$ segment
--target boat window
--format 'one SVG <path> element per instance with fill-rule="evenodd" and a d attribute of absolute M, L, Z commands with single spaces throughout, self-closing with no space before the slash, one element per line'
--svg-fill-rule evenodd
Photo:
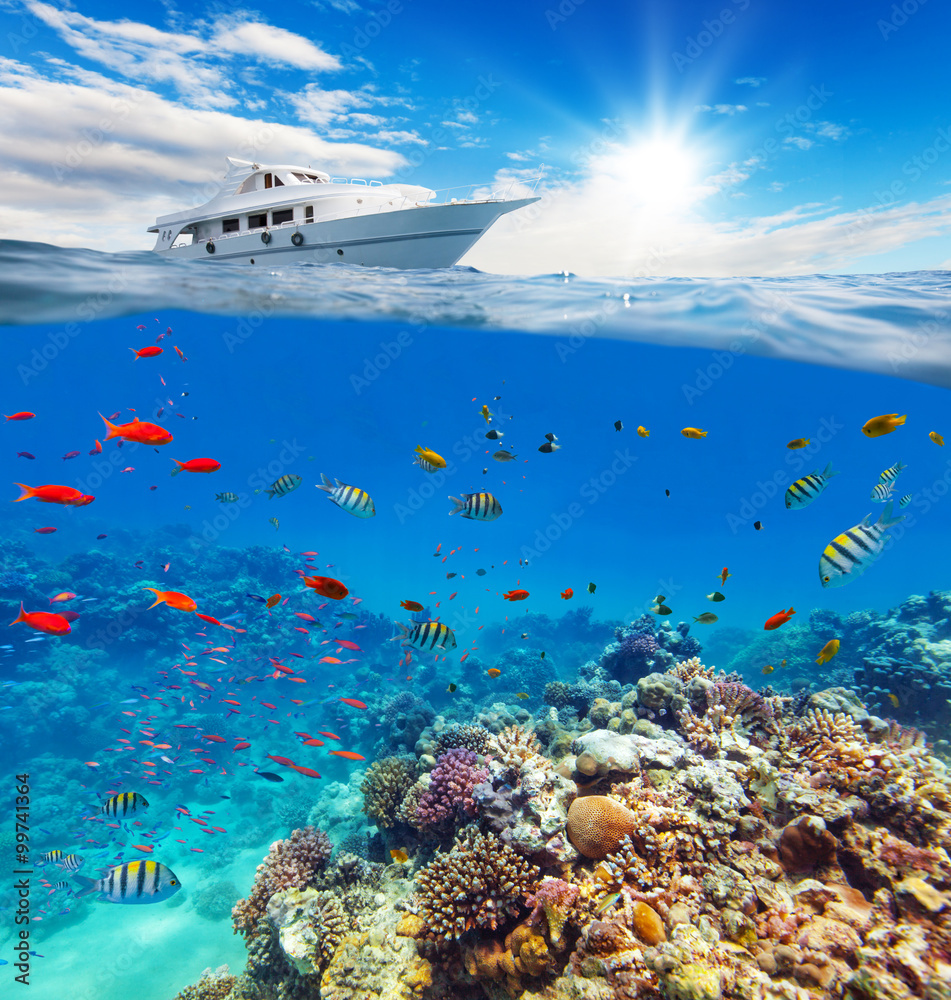
<path fill-rule="evenodd" d="M 305 221 L 312 222 L 314 217 L 313 206 L 309 205 L 305 207 Z"/>
<path fill-rule="evenodd" d="M 276 173 L 274 176 L 275 187 L 280 186 L 284 186 L 284 183 Z"/>
<path fill-rule="evenodd" d="M 293 208 L 287 208 L 289 209 L 276 210 L 272 212 L 272 225 L 276 226 L 284 223 L 293 221 Z"/>
<path fill-rule="evenodd" d="M 260 214 L 252 214 L 248 216 L 248 224 L 251 229 L 267 227 L 267 213 L 262 213 Z"/>
<path fill-rule="evenodd" d="M 321 179 L 317 176 L 308 174 L 307 177 L 313 182 L 317 183 L 321 182 Z"/>
<path fill-rule="evenodd" d="M 264 186 L 266 190 L 272 188 L 273 184 L 272 174 L 267 172 L 264 176 Z"/>
<path fill-rule="evenodd" d="M 222 233 L 237 232 L 240 230 L 240 218 L 222 219 Z"/>
<path fill-rule="evenodd" d="M 314 178 L 309 175 L 297 172 L 292 172 L 292 176 L 298 180 L 302 183 L 309 183 L 313 182 Z"/>

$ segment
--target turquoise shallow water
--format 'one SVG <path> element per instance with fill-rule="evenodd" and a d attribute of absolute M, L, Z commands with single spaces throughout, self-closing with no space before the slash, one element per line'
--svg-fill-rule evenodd
<path fill-rule="evenodd" d="M 544 650 L 551 678 L 575 676 L 577 657 L 612 638 L 612 627 L 649 611 L 658 593 L 703 644 L 738 651 L 778 610 L 884 611 L 910 596 L 948 587 L 951 460 L 927 433 L 948 435 L 946 273 L 731 281 L 502 278 L 462 269 L 417 274 L 304 265 L 267 273 L 4 243 L 2 366 L 4 413 L 32 411 L 35 418 L 0 424 L 8 501 L 17 497 L 16 483 L 67 485 L 97 498 L 78 508 L 26 501 L 1 507 L 0 597 L 5 612 L 50 610 L 55 593 L 77 594 L 59 605 L 80 612 L 68 637 L 40 639 L 22 624 L 8 630 L 0 663 L 0 733 L 5 768 L 31 773 L 31 847 L 88 852 L 84 870 L 144 856 L 131 845 L 156 839 L 153 855 L 174 869 L 185 889 L 167 903 L 135 908 L 76 900 L 41 884 L 63 877 L 44 869 L 31 875 L 34 997 L 120 997 L 167 998 L 210 965 L 243 962 L 244 946 L 231 934 L 227 883 L 243 895 L 266 846 L 315 808 L 337 839 L 360 828 L 359 763 L 329 756 L 329 746 L 300 752 L 294 731 L 334 730 L 344 747 L 372 760 L 381 748 L 377 722 L 337 699 L 372 700 L 408 690 L 448 706 L 448 684 L 468 685 L 475 700 L 492 698 L 483 672 L 513 633 L 527 633 L 533 657 Z M 884 509 L 868 496 L 884 468 L 904 462 L 896 494 L 913 496 L 880 561 L 843 589 L 822 589 L 818 556 L 834 536 Z M 424 603 L 457 633 L 457 648 L 406 663 L 392 635 L 406 599 Z M 155 781 L 144 826 L 110 832 L 93 820 L 98 796 Z M 104 440 L 100 416 L 157 420 L 175 439 L 160 448 Z M 352 518 L 314 487 L 322 473 L 360 487 L 374 498 L 376 517 Z M 840 473 L 808 509 L 786 511 L 782 494 L 792 480 L 830 464 Z M 485 490 L 498 498 L 504 514 L 490 524 L 450 516 L 450 497 Z M 187 593 L 205 613 L 247 632 L 206 625 L 164 604 L 150 611 L 148 587 Z M 349 587 L 347 601 L 325 607 L 294 571 L 309 565 Z M 180 725 L 251 742 L 244 761 L 216 749 L 192 771 L 201 741 Z M 281 769 L 266 755 L 289 756 L 323 774 L 267 783 L 250 772 Z M 872 440 L 860 430 L 869 417 L 907 413 L 905 426 Z M 201 457 L 221 462 L 218 472 L 170 476 L 173 463 Z M 447 467 L 431 475 L 412 463 L 420 444 L 444 456 Z M 263 488 L 287 473 L 303 477 L 295 492 L 269 501 Z M 88 951 L 121 935 L 123 950 L 90 965 Z M 164 354 L 136 360 L 130 351 L 158 343 Z M 802 665 L 800 680 L 821 680 L 820 667 Z M 256 598 L 276 593 L 282 596 L 270 613 Z M 189 814 L 225 831 L 202 834 Z M 604 626 L 586 633 L 579 610 Z M 512 590 L 529 591 L 523 603 L 502 599 Z M 15 927 L 4 919 L 6 959 Z M 502 447 L 516 457 L 504 464 L 491 456 Z M 685 426 L 708 432 L 699 440 L 683 437 Z M 559 635 L 540 615 L 567 622 Z M 297 686 L 268 657 L 293 668 Z M 539 453 L 549 433 L 560 449 Z M 714 609 L 717 623 L 692 623 Z M 241 715 L 226 715 L 231 694 Z"/>

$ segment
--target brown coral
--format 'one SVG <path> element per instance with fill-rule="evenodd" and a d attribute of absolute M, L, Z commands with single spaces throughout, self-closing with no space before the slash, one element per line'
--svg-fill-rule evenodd
<path fill-rule="evenodd" d="M 332 846 L 326 834 L 312 826 L 293 831 L 290 838 L 278 841 L 271 845 L 268 856 L 258 868 L 249 898 L 237 901 L 232 911 L 234 933 L 242 932 L 247 939 L 254 933 L 265 914 L 268 901 L 276 892 L 291 888 L 301 889 L 314 880 L 331 855 Z"/>
<path fill-rule="evenodd" d="M 606 796 L 585 796 L 574 800 L 569 808 L 567 818 L 567 834 L 572 844 L 586 857 L 600 860 L 618 849 L 625 836 L 629 836 L 635 830 L 636 818 L 632 812 L 620 803 Z"/>
<path fill-rule="evenodd" d="M 550 766 L 552 762 L 541 754 L 541 746 L 534 733 L 516 725 L 511 725 L 492 737 L 493 748 L 499 760 L 508 767 L 518 769 L 529 763 L 542 766 Z"/>
<path fill-rule="evenodd" d="M 392 826 L 399 817 L 399 808 L 405 795 L 416 779 L 416 764 L 405 757 L 388 757 L 370 765 L 361 784 L 361 790 L 364 796 L 363 810 L 371 821 L 382 829 Z"/>

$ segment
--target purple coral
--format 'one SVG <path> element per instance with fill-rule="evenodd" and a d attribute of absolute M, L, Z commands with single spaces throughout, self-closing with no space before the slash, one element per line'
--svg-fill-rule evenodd
<path fill-rule="evenodd" d="M 429 788 L 420 797 L 415 816 L 420 827 L 440 826 L 453 819 L 459 811 L 470 817 L 476 815 L 476 804 L 473 797 L 473 788 L 488 778 L 488 769 L 477 767 L 477 754 L 462 747 L 449 750 L 438 758 L 436 766 L 431 773 Z"/>

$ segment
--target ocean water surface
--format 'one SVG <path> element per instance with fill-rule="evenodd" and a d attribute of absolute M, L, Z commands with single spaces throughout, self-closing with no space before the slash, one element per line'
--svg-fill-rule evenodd
<path fill-rule="evenodd" d="M 22 623 L 5 630 L 0 665 L 0 747 L 5 773 L 29 775 L 31 997 L 167 1000 L 209 966 L 242 967 L 245 945 L 231 932 L 230 905 L 245 894 L 268 844 L 309 819 L 327 828 L 336 843 L 366 830 L 358 784 L 368 762 L 397 750 L 379 712 L 386 699 L 407 690 L 450 714 L 457 696 L 484 705 L 516 695 L 505 676 L 486 672 L 517 647 L 539 668 L 524 704 L 538 716 L 545 679 L 571 680 L 619 626 L 647 614 L 682 627 L 729 665 L 780 610 L 795 609 L 787 629 L 807 622 L 811 611 L 884 613 L 912 596 L 951 588 L 951 456 L 941 441 L 951 435 L 947 273 L 772 279 L 580 279 L 568 274 L 504 278 L 467 269 L 407 272 L 307 264 L 264 270 L 0 242 L 1 463 L 8 502 L 26 485 L 60 484 L 96 498 L 82 507 L 26 500 L 0 505 L 0 600 L 8 622 L 25 612 L 76 611 L 68 636 L 48 636 Z M 77 896 L 70 872 L 38 859 L 53 849 L 82 856 L 87 878 L 124 862 L 152 857 L 175 871 L 183 890 L 153 906 L 114 905 Z M 900 462 L 887 544 L 881 557 L 843 587 L 822 586 L 819 558 L 833 538 L 887 508 L 870 496 L 885 470 Z M 406 656 L 395 622 L 413 627 L 403 601 L 418 602 L 455 633 L 457 647 Z M 826 686 L 823 667 L 802 656 L 768 678 L 780 693 Z M 317 488 L 323 475 L 369 493 L 376 516 L 355 518 Z M 154 421 L 174 436 L 161 446 L 108 439 L 105 421 Z M 811 505 L 787 510 L 783 496 L 795 479 L 828 469 L 836 474 Z M 452 516 L 452 498 L 485 492 L 497 499 L 503 514 L 491 522 Z M 109 794 L 144 793 L 148 811 L 110 827 L 100 808 Z M 213 623 L 154 598 L 149 589 L 188 595 Z M 337 602 L 307 586 L 303 577 L 332 577 L 350 592 Z M 891 432 L 869 438 L 862 425 L 887 413 L 907 418 Z M 282 771 L 274 756 L 292 758 L 322 777 L 283 770 L 280 783 L 257 775 Z M 341 741 L 302 748 L 298 732 L 333 731 Z M 431 473 L 413 462 L 419 446 L 437 453 L 446 463 Z M 4 919 L 0 954 L 12 964 L 15 923 Z M 174 471 L 198 457 L 221 463 L 213 472 Z M 14 913 L 18 897 L 4 888 L 0 908 Z M 329 755 L 334 746 L 363 756 L 366 762 Z M 757 665 L 745 682 L 765 684 Z"/>

